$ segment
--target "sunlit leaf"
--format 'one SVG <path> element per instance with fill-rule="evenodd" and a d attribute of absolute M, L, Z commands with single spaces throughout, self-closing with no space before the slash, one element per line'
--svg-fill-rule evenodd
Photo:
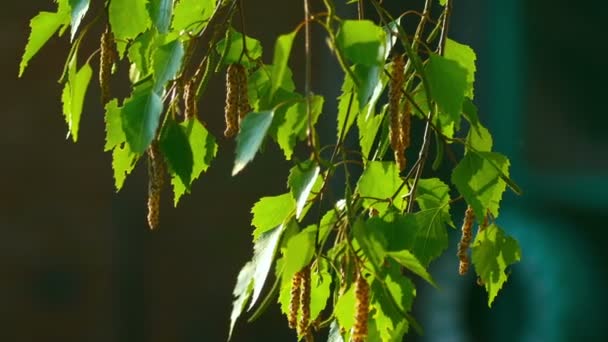
<path fill-rule="evenodd" d="M 90 0 L 69 0 L 69 4 L 71 8 L 71 40 L 73 40 L 83 18 L 86 14 L 89 8 Z"/>
<path fill-rule="evenodd" d="M 131 172 L 135 166 L 139 157 L 139 155 L 131 150 L 128 144 L 124 143 L 121 145 L 119 145 L 114 148 L 112 154 L 112 167 L 114 171 L 114 175 L 116 191 L 120 191 L 123 185 L 126 178 Z"/>
<path fill-rule="evenodd" d="M 351 78 L 346 74 L 342 87 L 342 92 L 338 99 L 337 132 L 337 138 L 339 139 L 349 131 L 359 113 L 359 105 L 358 98 L 355 86 Z"/>
<path fill-rule="evenodd" d="M 122 126 L 121 109 L 118 105 L 118 101 L 115 99 L 107 103 L 105 107 L 105 114 L 104 118 L 106 126 L 106 138 L 104 147 L 104 151 L 108 151 L 112 149 L 116 146 L 126 141 L 126 137 L 123 130 Z"/>
<path fill-rule="evenodd" d="M 410 251 L 406 250 L 402 250 L 397 252 L 390 252 L 387 254 L 396 261 L 402 266 L 406 268 L 412 272 L 418 275 L 428 282 L 434 286 L 436 286 L 434 281 L 424 266 L 420 262 Z"/>
<path fill-rule="evenodd" d="M 287 243 L 287 246 L 284 253 L 284 264 L 283 277 L 286 279 L 291 279 L 296 272 L 300 271 L 304 267 L 309 264 L 314 254 L 315 248 L 315 234 L 317 227 L 315 226 L 310 226 L 295 235 L 291 237 Z"/>
<path fill-rule="evenodd" d="M 174 0 L 149 0 L 149 7 L 150 17 L 154 26 L 162 35 L 168 32 L 172 17 L 173 11 Z"/>
<path fill-rule="evenodd" d="M 358 220 L 353 227 L 354 236 L 365 254 L 375 267 L 380 267 L 383 263 L 386 253 L 387 240 L 380 230 L 374 229 L 373 225 L 368 225 L 364 220 Z"/>
<path fill-rule="evenodd" d="M 293 197 L 296 202 L 296 219 L 299 219 L 305 206 L 311 192 L 320 172 L 320 168 L 311 161 L 307 161 L 294 166 L 291 170 L 288 179 L 288 183 Z"/>
<path fill-rule="evenodd" d="M 285 82 L 283 80 L 286 75 L 286 70 L 294 39 L 298 31 L 293 31 L 293 32 L 279 36 L 276 41 L 274 51 L 273 64 L 274 66 L 272 76 L 272 87 L 272 94 Z"/>
<path fill-rule="evenodd" d="M 283 119 L 276 129 L 276 140 L 283 152 L 286 159 L 291 160 L 296 143 L 307 138 L 308 118 L 306 108 L 306 102 L 303 100 L 297 102 L 290 106 L 282 113 L 279 111 L 276 112 L 277 122 L 282 115 Z M 311 124 L 315 126 L 323 108 L 324 100 L 322 96 L 313 95 L 310 101 L 311 111 Z"/>
<path fill-rule="evenodd" d="M 234 166 L 232 172 L 233 176 L 239 173 L 255 156 L 261 145 L 272 122 L 274 115 L 274 111 L 262 111 L 264 112 L 249 113 L 241 123 L 241 127 L 237 139 L 236 156 Z"/>
<path fill-rule="evenodd" d="M 253 279 L 253 291 L 251 301 L 249 308 L 250 309 L 254 306 L 261 293 L 268 274 L 275 256 L 276 251 L 279 244 L 281 235 L 284 230 L 284 226 L 280 225 L 274 229 L 263 234 L 260 237 L 255 243 L 254 248 L 254 255 L 252 261 L 255 265 L 255 269 Z"/>
<path fill-rule="evenodd" d="M 264 233 L 282 224 L 295 210 L 295 202 L 290 193 L 287 193 L 277 196 L 262 197 L 253 207 L 251 213 L 253 214 L 252 225 L 256 228 L 253 233 L 254 240 L 256 240 Z"/>
<path fill-rule="evenodd" d="M 243 34 L 230 28 L 229 36 L 228 39 L 224 39 L 219 42 L 216 47 L 216 51 L 221 54 L 226 50 L 226 44 L 229 44 L 228 49 L 224 57 L 223 62 L 225 64 L 241 63 L 242 64 L 247 65 L 251 64 L 262 56 L 262 46 L 259 40 L 246 36 L 243 39 Z M 244 45 L 246 48 L 247 54 L 244 53 Z"/>
<path fill-rule="evenodd" d="M 363 199 L 364 206 L 374 208 L 382 213 L 388 208 L 389 204 L 388 202 L 391 198 L 404 183 L 399 176 L 399 171 L 394 162 L 386 162 L 374 161 L 368 163 L 357 184 L 357 190 Z M 408 193 L 407 186 L 404 185 L 397 195 L 392 203 L 396 208 L 403 209 L 405 202 L 401 195 Z"/>
<path fill-rule="evenodd" d="M 231 313 L 229 333 L 228 340 L 230 340 L 237 320 L 245 309 L 247 302 L 251 296 L 253 288 L 252 285 L 256 266 L 253 261 L 249 261 L 244 266 L 239 273 L 235 287 L 233 291 L 233 295 L 235 298 L 233 302 L 233 308 Z"/>
<path fill-rule="evenodd" d="M 64 114 L 69 130 L 69 134 L 75 143 L 78 139 L 79 125 L 84 103 L 85 96 L 92 76 L 93 70 L 89 64 L 85 64 L 82 68 L 77 71 L 76 60 L 77 60 L 75 53 L 69 64 L 68 79 L 64 87 L 62 95 L 63 109 Z"/>
<path fill-rule="evenodd" d="M 339 323 L 340 327 L 346 331 L 350 331 L 355 321 L 354 308 L 355 310 L 355 290 L 353 285 L 348 290 L 343 293 L 338 299 L 334 309 L 334 314 Z"/>
<path fill-rule="evenodd" d="M 386 46 L 386 32 L 380 27 L 368 20 L 343 20 L 337 37 L 337 43 L 339 48 L 349 60 L 355 64 L 361 64 L 370 66 L 383 64 Z"/>
<path fill-rule="evenodd" d="M 425 72 L 428 78 L 432 96 L 439 106 L 441 116 L 438 119 L 445 125 L 457 121 L 460 115 L 467 88 L 467 71 L 457 62 L 435 54 L 431 54 L 429 61 L 426 65 Z"/>
<path fill-rule="evenodd" d="M 154 91 L 151 90 L 140 93 L 136 93 L 126 101 L 121 111 L 123 127 L 127 140 L 131 148 L 135 153 L 142 154 L 150 144 L 155 137 L 163 107 L 160 97 Z"/>
<path fill-rule="evenodd" d="M 117 48 L 120 56 L 122 55 L 126 46 L 126 41 L 133 39 L 149 28 L 151 23 L 146 5 L 149 0 L 111 0 L 108 8 L 109 20 L 115 39 L 117 39 Z"/>
<path fill-rule="evenodd" d="M 161 92 L 167 82 L 175 78 L 181 67 L 182 60 L 184 53 L 183 44 L 177 39 L 159 47 L 154 54 L 153 61 L 155 84 L 154 88 L 156 92 Z"/>
<path fill-rule="evenodd" d="M 173 30 L 179 32 L 183 30 L 191 31 L 198 27 L 202 27 L 206 20 L 210 18 L 215 8 L 216 0 L 179 0 L 175 5 L 172 26 Z"/>
<path fill-rule="evenodd" d="M 473 49 L 466 45 L 457 42 L 451 39 L 447 39 L 446 41 L 444 57 L 450 60 L 456 61 L 457 63 L 467 71 L 466 82 L 467 80 L 467 88 L 465 94 L 466 97 L 472 99 L 474 95 L 474 87 L 476 68 L 475 62 L 477 57 Z"/>

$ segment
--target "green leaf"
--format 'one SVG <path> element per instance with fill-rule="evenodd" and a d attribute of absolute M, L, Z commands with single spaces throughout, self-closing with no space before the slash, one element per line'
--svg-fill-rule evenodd
<path fill-rule="evenodd" d="M 474 86 L 476 67 L 475 62 L 477 57 L 473 49 L 468 46 L 449 39 L 446 40 L 445 51 L 444 57 L 448 59 L 456 62 L 467 71 L 466 82 L 467 80 L 467 87 L 464 95 L 472 100 L 474 96 Z"/>
<path fill-rule="evenodd" d="M 177 175 L 181 181 L 188 189 L 191 182 L 193 163 L 193 156 L 187 135 L 185 133 L 181 128 L 178 123 L 170 119 L 168 119 L 162 131 L 159 146 L 166 160 L 172 175 Z"/>
<path fill-rule="evenodd" d="M 379 229 L 374 229 L 374 226 L 362 220 L 358 220 L 353 227 L 353 233 L 362 250 L 376 268 L 378 268 L 383 264 L 386 253 L 386 249 L 387 243 L 386 238 Z"/>
<path fill-rule="evenodd" d="M 341 89 L 342 93 L 338 98 L 337 132 L 337 138 L 339 139 L 348 132 L 358 115 L 359 109 L 358 96 L 355 96 L 356 90 L 352 80 L 348 75 L 346 75 Z"/>
<path fill-rule="evenodd" d="M 386 34 L 384 30 L 369 20 L 343 20 L 340 30 L 337 36 L 337 44 L 339 48 L 349 60 L 355 64 L 361 64 L 370 66 L 375 65 L 383 65 L 386 46 Z"/>
<path fill-rule="evenodd" d="M 383 120 L 383 114 L 378 115 L 373 115 L 366 119 L 364 115 L 359 115 L 357 120 L 359 135 L 359 141 L 361 149 L 361 152 L 364 158 L 364 160 L 366 163 L 370 153 L 378 132 Z"/>
<path fill-rule="evenodd" d="M 351 286 L 348 290 L 341 295 L 338 299 L 334 309 L 334 314 L 339 323 L 340 327 L 346 331 L 350 331 L 355 321 L 354 313 L 356 300 L 354 286 Z"/>
<path fill-rule="evenodd" d="M 501 173 L 508 177 L 509 169 L 509 160 L 504 156 L 500 154 L 491 152 L 480 152 L 478 153 L 467 153 L 465 156 L 455 168 L 452 173 L 452 181 L 460 193 L 474 210 L 476 217 L 480 223 L 486 215 L 486 208 L 494 217 L 498 217 L 499 204 L 506 186 L 505 182 L 501 177 Z"/>
<path fill-rule="evenodd" d="M 278 196 L 264 197 L 254 204 L 251 213 L 253 214 L 252 225 L 256 228 L 253 233 L 254 240 L 257 240 L 262 234 L 284 223 L 295 210 L 295 203 L 293 198 L 289 192 Z"/>
<path fill-rule="evenodd" d="M 298 31 L 293 31 L 293 32 L 279 36 L 276 41 L 275 45 L 273 61 L 274 66 L 273 71 L 271 78 L 271 84 L 272 94 L 274 94 L 279 87 L 284 83 L 284 78 L 287 76 L 286 71 L 290 54 L 292 49 L 293 41 Z"/>
<path fill-rule="evenodd" d="M 190 178 L 191 182 L 197 179 L 201 173 L 206 171 L 209 167 L 214 157 L 216 156 L 218 147 L 214 137 L 209 133 L 197 118 L 191 118 L 179 124 L 180 128 L 182 129 L 188 140 L 192 154 L 193 163 Z M 172 177 L 172 182 L 174 193 L 174 205 L 176 207 L 182 195 L 189 191 L 189 184 L 184 184 L 180 177 Z"/>
<path fill-rule="evenodd" d="M 275 139 L 284 153 L 286 159 L 290 160 L 293 154 L 296 143 L 305 139 L 307 135 L 308 121 L 305 102 L 301 101 L 294 104 L 288 107 L 283 116 L 284 120 L 280 123 L 276 129 Z M 315 125 L 322 111 L 324 102 L 324 97 L 315 95 L 311 99 L 311 125 Z M 277 122 L 279 118 L 279 111 L 277 111 Z"/>
<path fill-rule="evenodd" d="M 265 282 L 273 261 L 275 257 L 276 251 L 280 241 L 280 238 L 284 230 L 284 225 L 280 225 L 274 229 L 263 234 L 260 237 L 255 243 L 254 248 L 254 255 L 252 261 L 255 265 L 255 269 L 253 279 L 253 290 L 251 302 L 249 308 L 250 309 L 254 306 L 262 291 Z"/>
<path fill-rule="evenodd" d="M 122 55 L 126 46 L 126 41 L 131 40 L 148 29 L 151 23 L 146 5 L 149 0 L 111 0 L 108 8 L 109 20 L 114 36 L 117 41 L 117 48 L 120 56 Z"/>
<path fill-rule="evenodd" d="M 126 141 L 126 137 L 123 130 L 122 126 L 121 109 L 118 105 L 118 101 L 114 99 L 107 103 L 105 107 L 105 118 L 104 116 L 106 127 L 106 138 L 104 147 L 104 151 L 110 151 L 115 147 Z"/>
<path fill-rule="evenodd" d="M 469 130 L 467 137 L 467 145 L 471 148 L 476 151 L 483 152 L 488 152 L 492 151 L 493 141 L 492 137 L 490 133 L 485 127 L 479 124 L 477 126 Z"/>
<path fill-rule="evenodd" d="M 139 155 L 131 150 L 128 144 L 124 143 L 117 146 L 113 149 L 112 158 L 112 167 L 114 171 L 115 186 L 117 193 L 121 189 L 123 185 L 127 175 L 129 175 L 134 168 L 137 162 Z"/>
<path fill-rule="evenodd" d="M 371 306 L 374 310 L 373 317 L 379 334 L 383 341 L 401 341 L 403 335 L 409 330 L 409 324 L 403 314 L 409 311 L 411 307 L 413 299 L 416 293 L 414 286 L 410 279 L 402 275 L 398 267 L 391 263 L 389 270 L 385 272 L 384 279 L 385 287 L 378 280 L 374 280 L 372 284 L 372 293 Z"/>
<path fill-rule="evenodd" d="M 455 122 L 459 119 L 463 103 L 467 89 L 467 70 L 462 67 L 459 63 L 432 53 L 425 68 L 425 73 L 429 81 L 432 97 L 437 103 L 441 112 L 439 118 L 440 122 L 445 125 Z"/>
<path fill-rule="evenodd" d="M 284 262 L 283 279 L 290 281 L 294 274 L 298 272 L 303 268 L 310 263 L 315 251 L 315 240 L 317 227 L 313 225 L 308 227 L 290 238 L 284 252 Z"/>
<path fill-rule="evenodd" d="M 223 63 L 227 65 L 240 62 L 242 65 L 248 66 L 253 63 L 262 56 L 262 46 L 259 40 L 246 36 L 244 40 L 242 33 L 236 31 L 231 28 L 227 38 L 220 41 L 216 46 L 216 50 L 220 55 L 224 52 L 227 43 L 229 46 L 225 56 L 224 55 Z M 247 54 L 244 54 L 244 43 L 245 43 Z"/>
<path fill-rule="evenodd" d="M 321 169 L 311 161 L 306 161 L 293 167 L 290 172 L 288 179 L 288 185 L 291 191 L 293 198 L 296 202 L 296 219 L 299 219 L 302 213 L 314 185 L 318 178 Z"/>
<path fill-rule="evenodd" d="M 311 273 L 311 292 L 310 315 L 310 320 L 315 321 L 319 315 L 325 308 L 327 305 L 327 300 L 329 299 L 331 292 L 332 277 L 328 270 L 327 262 L 322 261 L 317 271 Z"/>
<path fill-rule="evenodd" d="M 473 102 L 473 101 L 469 99 L 465 99 L 463 103 L 463 115 L 469 122 L 472 127 L 475 128 L 480 124 L 478 116 L 478 113 L 477 108 Z"/>
<path fill-rule="evenodd" d="M 73 40 L 83 18 L 86 14 L 89 8 L 90 0 L 69 0 L 69 4 L 71 8 L 71 40 Z"/>
<path fill-rule="evenodd" d="M 363 109 L 368 103 L 378 84 L 380 80 L 380 76 L 383 70 L 384 70 L 382 66 L 376 65 L 369 66 L 362 64 L 356 64 L 353 68 L 353 73 L 357 81 L 357 98 L 359 105 L 359 109 Z"/>
<path fill-rule="evenodd" d="M 450 213 L 450 198 L 449 194 L 450 190 L 449 186 L 437 178 L 431 178 L 427 179 L 420 179 L 417 189 L 416 200 L 421 210 L 438 210 L 440 215 L 440 219 L 451 226 L 454 227 Z"/>
<path fill-rule="evenodd" d="M 235 162 L 232 173 L 233 176 L 239 173 L 254 157 L 261 145 L 272 122 L 274 115 L 274 111 L 265 111 L 261 112 L 249 113 L 242 122 L 237 139 L 236 155 Z"/>
<path fill-rule="evenodd" d="M 485 229 L 478 233 L 472 247 L 472 260 L 477 274 L 481 279 L 488 293 L 488 306 L 490 307 L 497 294 L 507 280 L 508 276 L 505 271 L 507 267 L 521 260 L 521 250 L 516 240 L 505 234 L 503 230 L 496 225 L 492 224 Z"/>
<path fill-rule="evenodd" d="M 155 137 L 163 107 L 160 97 L 154 91 L 150 90 L 139 93 L 137 91 L 133 96 L 126 101 L 121 111 L 123 127 L 126 137 L 131 149 L 136 153 L 142 154 L 150 144 Z"/>
<path fill-rule="evenodd" d="M 183 44 L 177 39 L 159 47 L 154 54 L 153 61 L 155 84 L 154 88 L 157 93 L 160 93 L 164 88 L 167 82 L 175 78 L 181 68 L 182 60 L 184 53 Z"/>
<path fill-rule="evenodd" d="M 65 11 L 61 11 L 61 6 L 57 13 L 47 12 L 41 12 L 33 18 L 31 19 L 30 24 L 31 32 L 20 64 L 19 77 L 21 77 L 29 62 L 59 29 L 60 27 L 64 27 L 70 23 L 70 14 Z"/>
<path fill-rule="evenodd" d="M 78 141 L 78 135 L 80 119 L 82 112 L 85 97 L 92 75 L 93 71 L 89 64 L 85 64 L 80 70 L 76 71 L 76 55 L 75 53 L 69 64 L 68 80 L 65 85 L 62 93 L 63 111 L 69 131 L 69 135 L 71 135 L 74 142 Z"/>
<path fill-rule="evenodd" d="M 371 161 L 367 165 L 357 184 L 357 192 L 364 198 L 363 205 L 367 208 L 374 208 L 382 214 L 387 209 L 389 205 L 387 201 L 392 197 L 399 188 L 403 182 L 399 176 L 399 171 L 394 162 L 390 162 Z M 402 197 L 408 191 L 407 186 L 403 186 L 399 193 L 395 198 L 393 205 L 399 209 L 404 209 L 405 202 Z M 386 202 L 379 200 L 387 200 Z"/>
<path fill-rule="evenodd" d="M 426 269 L 416 257 L 408 250 L 402 250 L 397 252 L 390 252 L 387 254 L 396 261 L 402 266 L 408 269 L 415 274 L 418 275 L 435 287 L 438 287 Z"/>
<path fill-rule="evenodd" d="M 130 44 L 127 55 L 131 63 L 130 70 L 130 79 L 132 83 L 137 83 L 142 77 L 146 77 L 151 74 L 152 65 L 151 56 L 153 48 L 155 48 L 159 40 L 157 32 L 154 30 L 148 30 L 134 39 L 134 41 Z"/>
<path fill-rule="evenodd" d="M 231 313 L 231 317 L 228 340 L 230 340 L 235 324 L 237 320 L 245 309 L 247 302 L 250 298 L 252 293 L 252 287 L 255 269 L 255 263 L 249 260 L 244 266 L 239 273 L 233 293 L 235 299 L 233 302 L 233 308 Z"/>
<path fill-rule="evenodd" d="M 173 9 L 174 1 L 172 0 L 149 0 L 149 9 L 150 17 L 153 23 L 156 28 L 161 34 L 165 34 L 168 32 L 171 21 Z"/>
<path fill-rule="evenodd" d="M 197 27 L 201 27 L 211 16 L 214 10 L 216 4 L 216 0 L 179 0 L 175 5 L 172 26 L 173 30 L 180 32 L 183 30 L 192 31 Z"/>

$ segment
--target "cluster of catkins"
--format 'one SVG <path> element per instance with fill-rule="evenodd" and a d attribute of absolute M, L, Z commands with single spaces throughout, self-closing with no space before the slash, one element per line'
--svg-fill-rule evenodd
<path fill-rule="evenodd" d="M 288 317 L 288 323 L 290 328 L 297 329 L 299 335 L 303 336 L 307 334 L 309 328 L 310 322 L 310 268 L 307 266 L 293 276 L 290 297 L 290 309 Z M 300 314 L 300 319 L 298 322 L 298 311 Z"/>
<path fill-rule="evenodd" d="M 235 63 L 228 66 L 226 74 L 226 92 L 225 115 L 226 128 L 224 132 L 225 137 L 233 137 L 238 131 L 240 126 L 240 122 L 244 119 L 245 115 L 251 111 L 251 108 L 248 99 L 247 76 L 245 68 L 241 64 Z"/>
<path fill-rule="evenodd" d="M 390 117 L 390 143 L 394 153 L 395 161 L 400 171 L 404 170 L 406 166 L 405 150 L 410 146 L 410 137 L 411 115 L 409 102 L 406 100 L 403 106 L 401 105 L 403 97 L 403 88 L 405 81 L 404 68 L 405 70 L 405 58 L 401 55 L 396 55 L 393 59 L 391 77 L 389 85 L 389 94 L 388 109 Z"/>
<path fill-rule="evenodd" d="M 160 196 L 162 188 L 164 184 L 165 166 L 157 142 L 153 142 L 147 150 L 148 156 L 148 201 L 147 205 L 148 209 L 148 213 L 147 217 L 149 228 L 154 229 L 158 228 L 160 220 L 159 221 L 160 211 Z"/>

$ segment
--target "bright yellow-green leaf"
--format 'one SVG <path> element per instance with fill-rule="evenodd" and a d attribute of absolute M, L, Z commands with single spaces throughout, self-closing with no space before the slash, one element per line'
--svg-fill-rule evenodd
<path fill-rule="evenodd" d="M 278 196 L 264 197 L 257 201 L 250 212 L 253 214 L 252 225 L 256 228 L 253 233 L 254 239 L 255 241 L 264 233 L 284 223 L 284 222 L 289 216 L 295 212 L 295 201 L 290 193 L 286 193 Z"/>
<path fill-rule="evenodd" d="M 105 107 L 105 114 L 104 118 L 106 126 L 106 138 L 104 147 L 104 151 L 110 151 L 116 146 L 126 141 L 126 137 L 123 130 L 122 126 L 121 109 L 118 105 L 118 101 L 114 99 L 107 103 Z"/>
<path fill-rule="evenodd" d="M 246 36 L 243 40 L 243 34 L 231 28 L 227 37 L 219 42 L 216 47 L 216 51 L 220 54 L 226 52 L 224 56 L 223 63 L 226 64 L 240 63 L 244 65 L 249 65 L 253 63 L 262 56 L 262 46 L 259 40 Z M 246 46 L 247 54 L 243 53 Z M 229 43 L 228 47 L 225 46 Z"/>
<path fill-rule="evenodd" d="M 108 8 L 109 20 L 115 39 L 117 39 L 117 47 L 119 55 L 123 55 L 126 45 L 125 41 L 133 39 L 145 31 L 150 27 L 151 23 L 147 8 L 147 4 L 148 0 L 111 0 Z"/>
<path fill-rule="evenodd" d="M 430 58 L 425 68 L 425 73 L 428 79 L 431 90 L 432 97 L 437 103 L 440 109 L 439 118 L 440 122 L 444 125 L 448 125 L 458 120 L 460 116 L 463 102 L 467 91 L 467 71 L 457 62 L 435 54 L 431 54 Z"/>
<path fill-rule="evenodd" d="M 216 0 L 179 0 L 175 5 L 172 26 L 173 30 L 180 32 L 181 30 L 193 31 L 197 28 L 200 29 L 211 16 L 215 8 Z"/>
<path fill-rule="evenodd" d="M 294 199 L 296 202 L 296 219 L 299 219 L 302 213 L 311 192 L 320 172 L 320 168 L 311 161 L 306 161 L 293 167 L 290 172 L 288 179 L 288 184 Z"/>
<path fill-rule="evenodd" d="M 350 331 L 355 321 L 354 315 L 355 311 L 355 304 L 356 300 L 355 295 L 354 286 L 352 286 L 339 297 L 334 309 L 334 314 L 338 321 L 341 328 L 342 328 L 346 331 Z"/>
<path fill-rule="evenodd" d="M 397 252 L 390 252 L 387 254 L 396 261 L 402 266 L 408 269 L 412 272 L 418 275 L 431 284 L 436 287 L 436 285 L 434 281 L 426 269 L 414 255 L 410 251 L 406 250 L 402 250 Z"/>
<path fill-rule="evenodd" d="M 64 87 L 62 95 L 63 109 L 64 114 L 69 131 L 69 135 L 71 135 L 74 142 L 78 141 L 78 135 L 80 119 L 82 112 L 85 97 L 92 75 L 93 71 L 89 64 L 85 64 L 80 70 L 76 71 L 77 68 L 76 63 L 76 55 L 75 53 L 69 64 L 68 79 Z"/>
<path fill-rule="evenodd" d="M 340 30 L 337 36 L 337 41 L 338 47 L 350 61 L 356 64 L 361 64 L 370 66 L 383 64 L 386 46 L 386 32 L 380 27 L 369 20 L 343 20 Z"/>
<path fill-rule="evenodd" d="M 368 163 L 357 184 L 357 191 L 363 199 L 364 206 L 374 208 L 382 214 L 388 207 L 388 201 L 395 193 L 403 183 L 399 175 L 399 171 L 394 162 L 386 162 L 374 161 Z M 405 204 L 402 195 L 408 192 L 407 186 L 403 186 L 392 203 L 399 209 L 403 209 Z"/>
<path fill-rule="evenodd" d="M 276 128 L 276 140 L 283 152 L 286 159 L 290 160 L 292 157 L 296 143 L 305 139 L 308 127 L 308 119 L 307 115 L 306 104 L 303 100 L 288 107 L 283 116 L 285 120 Z M 315 125 L 322 111 L 324 102 L 324 97 L 313 95 L 310 101 L 311 103 L 311 125 Z"/>
<path fill-rule="evenodd" d="M 454 227 L 450 213 L 450 198 L 449 194 L 450 190 L 449 186 L 437 178 L 430 178 L 428 179 L 420 179 L 417 188 L 416 201 L 420 207 L 421 210 L 436 210 L 442 221 Z"/>
<path fill-rule="evenodd" d="M 467 71 L 467 88 L 465 94 L 465 96 L 471 99 L 474 97 L 474 87 L 476 67 L 475 63 L 476 61 L 476 55 L 473 49 L 467 45 L 461 44 L 451 39 L 447 39 L 445 49 L 445 53 L 444 55 L 447 59 L 455 61 Z"/>
<path fill-rule="evenodd" d="M 291 237 L 287 243 L 287 246 L 284 252 L 284 260 L 283 279 L 290 280 L 296 272 L 299 272 L 304 267 L 310 263 L 315 251 L 315 241 L 317 226 L 310 226 Z"/>
<path fill-rule="evenodd" d="M 114 175 L 116 191 L 120 191 L 123 185 L 127 175 L 129 175 L 135 166 L 139 157 L 139 155 L 131 151 L 129 144 L 124 143 L 115 147 L 112 154 L 112 167 L 114 171 Z"/>
<path fill-rule="evenodd" d="M 283 80 L 286 75 L 286 71 L 289 58 L 294 39 L 298 31 L 293 31 L 293 32 L 279 36 L 276 41 L 275 45 L 273 61 L 274 66 L 273 71 L 271 78 L 272 80 L 271 85 L 273 94 L 284 82 Z"/>

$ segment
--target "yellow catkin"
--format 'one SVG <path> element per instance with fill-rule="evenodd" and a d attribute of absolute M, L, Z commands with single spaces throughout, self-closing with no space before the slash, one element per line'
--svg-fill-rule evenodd
<path fill-rule="evenodd" d="M 158 228 L 160 220 L 160 198 L 161 192 L 164 182 L 164 164 L 157 144 L 153 143 L 148 149 L 148 168 L 149 172 L 148 189 L 148 203 L 147 201 L 148 212 L 147 219 L 149 228 L 153 230 Z"/>
<path fill-rule="evenodd" d="M 105 30 L 101 35 L 100 46 L 99 79 L 101 91 L 101 101 L 104 106 L 110 101 L 111 96 L 110 85 L 110 81 L 112 66 L 115 60 L 114 37 L 108 25 Z"/>
<path fill-rule="evenodd" d="M 405 166 L 404 147 L 402 137 L 402 125 L 400 105 L 401 101 L 404 82 L 404 73 L 405 61 L 403 55 L 396 55 L 393 59 L 393 63 L 391 75 L 391 79 L 389 83 L 389 94 L 388 109 L 390 117 L 390 140 L 391 146 L 394 152 L 395 160 L 400 170 L 404 170 Z"/>
<path fill-rule="evenodd" d="M 474 212 L 471 206 L 468 206 L 466 210 L 463 224 L 461 229 L 462 233 L 460 243 L 459 241 L 457 255 L 459 259 L 459 275 L 465 275 L 468 271 L 470 265 L 470 261 L 468 255 L 468 249 L 470 245 L 472 237 L 472 228 L 474 221 Z"/>
<path fill-rule="evenodd" d="M 236 64 L 238 79 L 238 110 L 239 124 L 244 118 L 252 109 L 249 103 L 248 97 L 248 93 L 247 74 L 246 69 L 240 64 Z"/>
<path fill-rule="evenodd" d="M 224 132 L 225 137 L 233 137 L 238 131 L 238 122 L 239 100 L 239 88 L 238 64 L 232 64 L 228 66 L 226 74 L 226 92 L 225 115 L 226 128 Z"/>
<path fill-rule="evenodd" d="M 310 267 L 306 267 L 300 271 L 302 280 L 301 282 L 300 303 L 301 314 L 300 319 L 298 323 L 298 334 L 302 336 L 306 335 L 309 328 L 310 320 L 310 310 L 311 290 Z"/>
<path fill-rule="evenodd" d="M 292 277 L 292 281 L 290 295 L 290 303 L 288 317 L 288 324 L 291 329 L 297 329 L 297 323 L 298 311 L 300 307 L 300 298 L 301 290 L 302 276 L 300 272 L 298 272 Z"/>
<path fill-rule="evenodd" d="M 409 102 L 406 101 L 402 114 L 400 118 L 400 137 L 402 148 L 402 152 L 398 161 L 398 165 L 401 172 L 406 168 L 406 164 L 405 151 L 409 148 L 411 140 L 411 110 Z"/>
<path fill-rule="evenodd" d="M 183 92 L 184 106 L 185 106 L 184 111 L 184 116 L 186 120 L 197 117 L 198 111 L 196 100 L 196 87 L 195 82 L 191 81 L 185 85 Z"/>
<path fill-rule="evenodd" d="M 368 329 L 369 295 L 369 285 L 363 276 L 359 274 L 356 279 L 355 288 L 356 303 L 355 310 L 355 320 L 352 331 L 352 342 L 362 342 L 367 339 Z"/>

